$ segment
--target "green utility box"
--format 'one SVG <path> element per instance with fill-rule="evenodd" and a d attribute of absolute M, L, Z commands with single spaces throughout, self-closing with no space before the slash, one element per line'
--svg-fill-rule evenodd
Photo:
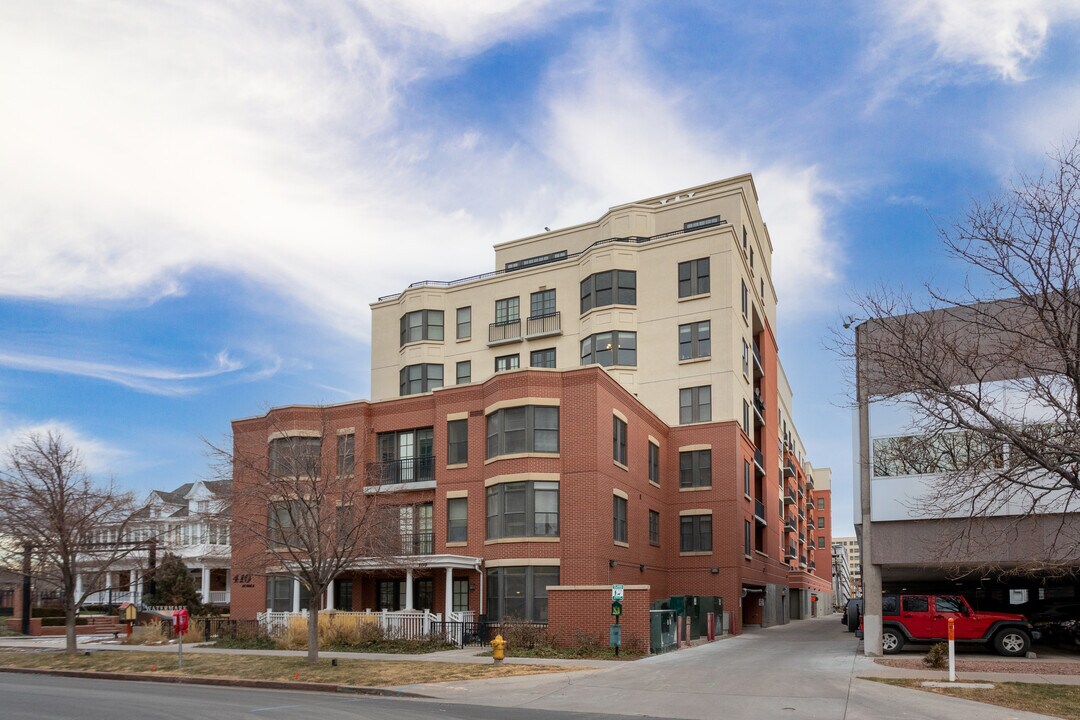
<path fill-rule="evenodd" d="M 675 648 L 677 644 L 676 627 L 676 613 L 672 610 L 652 609 L 650 613 L 650 652 L 655 654 L 662 653 Z"/>

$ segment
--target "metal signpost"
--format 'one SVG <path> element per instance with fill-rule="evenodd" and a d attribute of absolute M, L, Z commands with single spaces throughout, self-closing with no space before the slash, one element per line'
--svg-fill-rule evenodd
<path fill-rule="evenodd" d="M 173 621 L 174 629 L 178 637 L 178 667 L 182 669 L 183 655 L 182 657 L 183 637 L 188 631 L 189 627 L 189 615 L 186 608 L 182 608 L 173 613 Z"/>
<path fill-rule="evenodd" d="M 621 645 L 621 628 L 620 621 L 622 613 L 622 602 L 624 598 L 624 588 L 623 584 L 612 584 L 612 595 L 611 614 L 615 619 L 615 623 L 609 626 L 609 645 L 614 648 L 615 656 L 619 657 L 619 648 Z"/>

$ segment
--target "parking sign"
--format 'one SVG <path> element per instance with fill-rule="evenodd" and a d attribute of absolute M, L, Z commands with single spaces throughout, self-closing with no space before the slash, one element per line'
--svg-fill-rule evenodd
<path fill-rule="evenodd" d="M 612 584 L 612 602 L 621 602 L 624 598 L 624 584 Z"/>

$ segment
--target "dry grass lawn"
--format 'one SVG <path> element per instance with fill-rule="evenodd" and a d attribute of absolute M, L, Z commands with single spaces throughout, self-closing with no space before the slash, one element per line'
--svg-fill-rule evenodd
<path fill-rule="evenodd" d="M 866 678 L 891 685 L 905 687 L 991 704 L 1018 710 L 1055 716 L 1069 720 L 1080 720 L 1080 686 L 1008 682 L 1002 683 L 981 680 L 978 682 L 992 682 L 995 686 L 993 690 L 950 688 L 926 688 L 921 686 L 922 679 Z"/>
<path fill-rule="evenodd" d="M 179 670 L 176 655 L 159 653 L 99 651 L 87 656 L 47 651 L 42 652 L 0 652 L 0 668 L 7 667 L 74 670 L 168 676 L 181 675 L 192 677 L 237 678 L 282 681 L 294 681 L 381 687 L 514 676 L 532 674 L 573 671 L 580 668 L 510 664 L 501 666 L 413 661 L 385 661 L 338 659 L 338 667 L 332 667 L 330 659 L 321 659 L 317 665 L 309 666 L 303 657 L 273 657 L 246 655 L 185 654 L 183 668 Z"/>

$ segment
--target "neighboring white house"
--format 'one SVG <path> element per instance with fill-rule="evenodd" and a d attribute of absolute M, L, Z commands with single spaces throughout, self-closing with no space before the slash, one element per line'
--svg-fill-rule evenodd
<path fill-rule="evenodd" d="M 217 514 L 230 493 L 231 481 L 200 481 L 185 484 L 172 491 L 156 490 L 151 492 L 144 507 L 137 511 L 125 538 L 118 538 L 116 528 L 102 528 L 90 538 L 90 542 L 107 543 L 129 540 L 145 543 L 156 538 L 155 554 L 158 561 L 167 554 L 177 555 L 193 573 L 204 604 L 228 605 L 230 601 L 229 578 L 231 551 L 229 522 Z M 115 604 L 123 602 L 141 603 L 145 592 L 144 576 L 149 565 L 149 550 L 137 550 L 116 565 L 102 582 L 103 587 L 90 594 L 84 604 L 89 605 Z M 81 577 L 77 577 L 76 593 L 82 594 Z"/>

